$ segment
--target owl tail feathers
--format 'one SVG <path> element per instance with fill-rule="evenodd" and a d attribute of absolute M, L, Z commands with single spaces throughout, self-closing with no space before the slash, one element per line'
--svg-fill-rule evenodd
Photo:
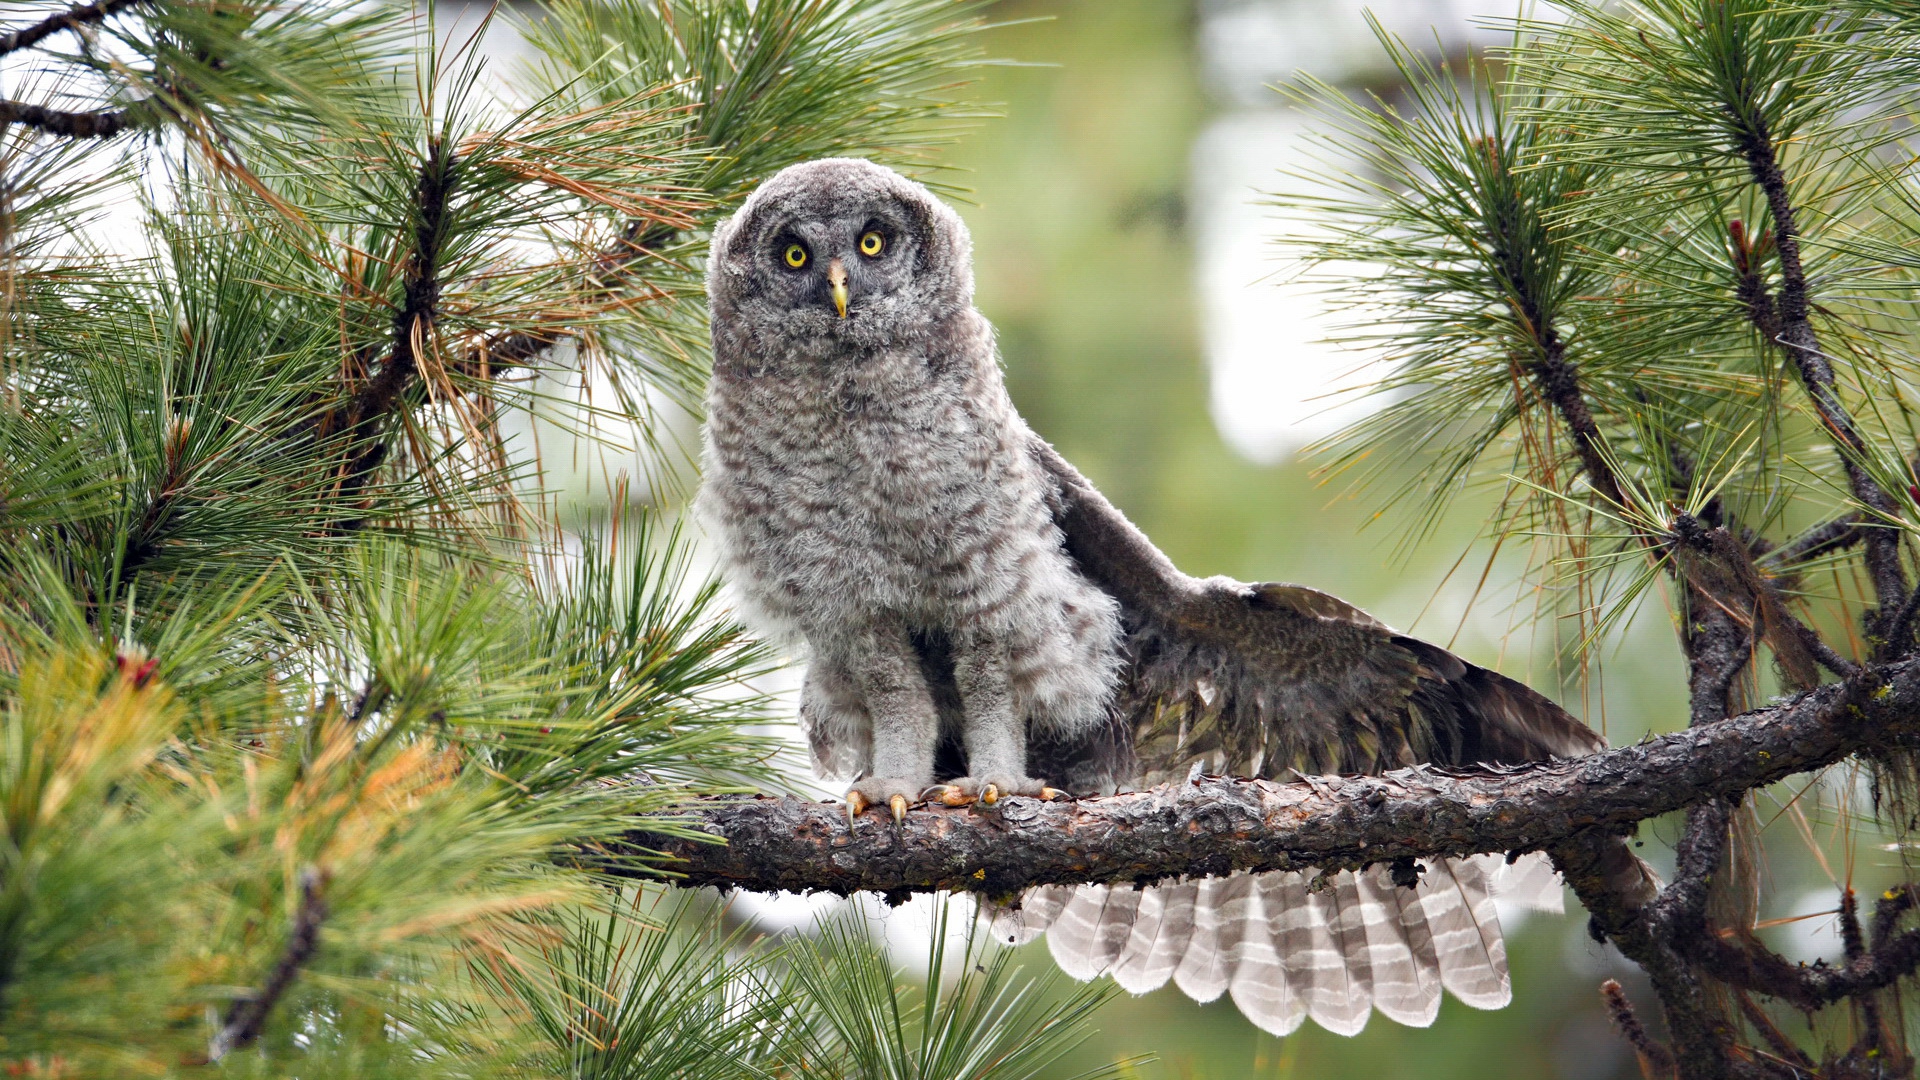
<path fill-rule="evenodd" d="M 1082 981 L 1108 974 L 1132 994 L 1148 993 L 1171 981 L 1195 1001 L 1211 1001 L 1226 993 L 1254 1025 L 1279 1036 L 1294 1032 L 1307 1017 L 1338 1034 L 1357 1034 L 1375 1011 L 1409 1026 L 1429 1026 L 1436 1017 L 1443 989 L 1470 1006 L 1495 1010 L 1511 1001 L 1511 984 L 1495 901 L 1559 911 L 1561 883 L 1544 856 L 1534 854 L 1508 865 L 1502 856 L 1424 861 L 1415 888 L 1396 887 L 1386 866 L 1322 876 L 1314 872 L 1275 872 L 1179 881 L 1138 889 L 1128 885 L 1043 886 L 1027 891 L 1016 906 L 988 905 L 992 932 L 1002 943 L 1023 944 L 1044 933 L 1060 969 Z"/>

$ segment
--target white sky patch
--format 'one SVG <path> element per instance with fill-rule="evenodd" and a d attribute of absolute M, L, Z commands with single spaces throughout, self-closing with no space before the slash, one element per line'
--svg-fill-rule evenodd
<path fill-rule="evenodd" d="M 1204 346 L 1211 376 L 1210 397 L 1215 422 L 1229 444 L 1255 462 L 1272 463 L 1372 412 L 1382 401 L 1359 392 L 1381 376 L 1377 363 L 1368 354 L 1328 343 L 1352 314 L 1332 311 L 1323 287 L 1297 278 L 1298 265 L 1276 241 L 1311 230 L 1313 223 L 1267 203 L 1268 193 L 1283 189 L 1294 194 L 1332 193 L 1332 185 L 1284 174 L 1309 160 L 1306 116 L 1286 110 L 1245 110 L 1218 117 L 1199 135 L 1192 157 L 1192 199 Z"/>

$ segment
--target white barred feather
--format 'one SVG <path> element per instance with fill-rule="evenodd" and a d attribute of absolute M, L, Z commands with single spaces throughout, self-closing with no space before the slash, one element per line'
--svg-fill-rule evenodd
<path fill-rule="evenodd" d="M 1223 916 L 1223 890 L 1231 878 L 1213 877 L 1200 881 L 1192 916 L 1192 927 L 1186 946 L 1186 951 L 1173 975 L 1174 983 L 1191 998 L 1202 1003 L 1217 999 L 1227 988 L 1230 977 L 1221 971 L 1218 956 L 1220 926 Z"/>
<path fill-rule="evenodd" d="M 1481 1009 L 1499 1009 L 1510 1002 L 1511 992 L 1503 941 L 1491 895 L 1479 866 L 1467 860 L 1424 861 L 1419 889 L 1429 925 L 1432 929 L 1442 984 L 1462 1002 Z"/>
<path fill-rule="evenodd" d="M 1158 988 L 1170 980 L 1184 958 L 1194 925 L 1194 909 L 1198 905 L 1201 882 L 1183 881 L 1170 885 L 1155 887 L 1165 893 L 1161 928 L 1149 956 L 1143 964 L 1137 977 L 1142 989 L 1136 993 Z"/>
<path fill-rule="evenodd" d="M 1428 1026 L 1437 1016 L 1443 987 L 1464 1003 L 1484 1010 L 1503 1007 L 1512 995 L 1495 899 L 1530 907 L 1559 906 L 1561 884 L 1544 857 L 1526 856 L 1509 866 L 1499 855 L 1421 862 L 1419 882 L 1412 890 L 1394 884 L 1388 866 L 1332 874 L 1313 888 L 1314 872 L 1245 873 L 1138 888 L 1125 885 L 1044 886 L 1028 891 L 1015 907 L 987 906 L 995 936 L 1016 945 L 1046 932 L 1051 953 L 1063 971 L 1082 980 L 1110 973 L 1129 993 L 1147 993 L 1172 981 L 1194 1000 L 1207 1002 L 1227 993 L 1253 1023 L 1276 1036 L 1291 1033 L 1308 1017 L 1332 1032 L 1351 1035 L 1363 1029 L 1374 1009 L 1403 1025 Z"/>
<path fill-rule="evenodd" d="M 1264 1030 L 1277 1034 L 1286 1034 L 1298 1028 L 1306 1014 L 1305 1004 L 1288 978 L 1274 934 L 1275 917 L 1285 913 L 1276 906 L 1276 896 L 1272 886 L 1275 879 L 1293 875 L 1265 874 L 1248 877 L 1252 885 L 1247 913 L 1248 926 L 1240 945 L 1239 956 L 1230 991 L 1233 1000 L 1242 1013 Z"/>

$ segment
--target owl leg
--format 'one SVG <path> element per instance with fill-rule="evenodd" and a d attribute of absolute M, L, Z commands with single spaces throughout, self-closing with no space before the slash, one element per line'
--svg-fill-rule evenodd
<path fill-rule="evenodd" d="M 870 772 L 851 787 L 847 796 L 850 812 L 857 814 L 871 804 L 887 804 L 897 822 L 932 780 L 938 725 L 934 703 L 907 630 L 903 625 L 874 627 L 844 658 L 845 666 L 865 704 L 871 720 L 872 756 Z"/>
<path fill-rule="evenodd" d="M 1006 645 L 992 642 L 977 642 L 956 648 L 954 663 L 955 680 L 964 706 L 965 718 L 962 734 L 969 775 L 953 780 L 929 793 L 935 800 L 952 807 L 978 801 L 991 804 L 1004 795 L 1023 795 L 1054 799 L 1062 794 L 1040 780 L 1026 776 L 1026 728 L 1024 718 L 1015 713 Z"/>

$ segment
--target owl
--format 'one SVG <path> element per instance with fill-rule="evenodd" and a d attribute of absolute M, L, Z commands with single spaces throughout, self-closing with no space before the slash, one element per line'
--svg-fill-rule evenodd
<path fill-rule="evenodd" d="M 1426 762 L 1462 766 L 1585 754 L 1605 746 L 1592 731 L 1532 689 L 1385 626 L 1353 606 L 1305 586 L 1186 576 L 1018 415 L 1004 386 L 991 325 L 973 306 L 970 237 L 958 216 L 919 184 L 866 160 L 826 159 L 793 166 L 768 179 L 714 235 L 707 277 L 714 353 L 697 509 L 748 624 L 805 652 L 801 721 L 820 772 L 847 780 L 850 815 L 877 805 L 896 819 L 921 801 L 952 806 L 1123 790 L 1204 772 L 1254 777 L 1370 773 Z M 1239 874 L 1134 886 L 1041 887 L 990 911 L 995 932 L 1016 943 L 1044 932 L 1061 967 L 1081 979 L 1107 973 L 1136 993 L 1173 981 L 1199 1001 L 1227 993 L 1259 1027 L 1285 1034 L 1309 1016 L 1332 1031 L 1357 1032 L 1374 1009 L 1407 1024 L 1431 1023 L 1444 987 L 1469 1004 L 1497 1008 L 1511 996 L 1494 894 L 1559 902 L 1559 882 L 1538 856 L 1510 865 L 1498 857 L 1424 861 L 1414 876 L 1379 865 L 1360 872 Z M 1629 878 L 1641 871 L 1621 849 Z"/>

